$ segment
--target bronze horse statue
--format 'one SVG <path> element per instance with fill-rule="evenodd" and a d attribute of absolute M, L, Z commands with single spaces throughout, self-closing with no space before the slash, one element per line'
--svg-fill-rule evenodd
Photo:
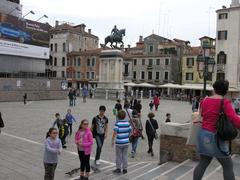
<path fill-rule="evenodd" d="M 105 47 L 108 43 L 112 43 L 109 45 L 113 48 L 118 48 L 118 43 L 121 43 L 121 46 L 124 46 L 123 39 L 123 38 L 125 35 L 126 30 L 124 29 L 120 29 L 118 33 L 114 35 L 110 35 L 105 38 Z M 114 47 L 113 43 L 117 43 L 116 44 Z"/>

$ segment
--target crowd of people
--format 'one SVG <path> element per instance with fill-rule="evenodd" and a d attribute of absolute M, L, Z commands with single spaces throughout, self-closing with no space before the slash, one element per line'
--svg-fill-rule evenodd
<path fill-rule="evenodd" d="M 111 141 L 116 153 L 116 168 L 112 173 L 118 174 L 123 173 L 123 174 L 127 173 L 128 163 L 128 149 L 131 144 L 131 157 L 135 158 L 137 150 L 139 139 L 146 139 L 143 135 L 143 127 L 141 119 L 142 117 L 141 113 L 142 109 L 141 100 L 132 99 L 130 102 L 126 101 L 122 105 L 120 100 L 117 101 L 113 109 L 113 114 L 117 117 L 113 120 L 116 122 L 112 131 Z M 87 180 L 91 169 L 97 173 L 100 169 L 100 162 L 101 154 L 105 139 L 110 135 L 108 125 L 109 121 L 105 114 L 107 109 L 103 104 L 99 108 L 99 113 L 93 117 L 90 128 L 88 119 L 82 120 L 78 129 L 75 135 L 75 144 L 76 144 L 80 162 L 80 180 Z M 63 148 L 67 148 L 66 143 L 66 138 L 72 136 L 73 123 L 77 122 L 75 117 L 72 114 L 71 109 L 68 109 L 64 118 L 61 118 L 59 113 L 55 113 L 55 120 L 52 126 L 49 130 L 45 142 L 44 164 L 45 170 L 45 180 L 53 180 L 56 167 L 57 167 L 58 157 Z M 159 128 L 157 120 L 154 119 L 155 116 L 153 110 L 148 114 L 148 118 L 146 121 L 145 127 L 148 143 L 148 150 L 145 151 L 154 157 L 153 145 L 154 139 L 158 139 L 157 129 Z M 92 147 L 95 139 L 96 145 L 96 150 L 94 163 L 90 165 L 90 156 L 92 152 Z M 157 110 L 161 100 L 152 100 L 156 102 L 156 109 Z"/>

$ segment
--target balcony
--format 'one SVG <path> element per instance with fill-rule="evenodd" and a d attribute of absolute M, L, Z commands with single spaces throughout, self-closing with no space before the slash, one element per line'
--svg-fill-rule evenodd
<path fill-rule="evenodd" d="M 152 65 L 148 65 L 147 68 L 149 70 L 153 69 L 153 66 Z"/>

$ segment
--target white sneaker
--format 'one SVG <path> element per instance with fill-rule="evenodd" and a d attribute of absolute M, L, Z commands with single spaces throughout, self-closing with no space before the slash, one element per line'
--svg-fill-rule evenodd
<path fill-rule="evenodd" d="M 100 165 L 100 160 L 96 160 L 96 165 Z"/>

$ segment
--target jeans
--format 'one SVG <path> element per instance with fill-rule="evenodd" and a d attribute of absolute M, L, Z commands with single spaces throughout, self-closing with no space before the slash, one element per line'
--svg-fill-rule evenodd
<path fill-rule="evenodd" d="M 95 161 L 100 159 L 100 157 L 102 149 L 104 142 L 105 135 L 104 134 L 102 135 L 96 135 L 95 138 L 97 146 L 96 155 L 95 157 Z"/>
<path fill-rule="evenodd" d="M 72 124 L 68 124 L 69 134 L 71 137 L 72 133 Z"/>
<path fill-rule="evenodd" d="M 78 153 L 80 161 L 80 166 L 81 172 L 82 172 L 86 171 L 87 173 L 90 172 L 90 155 L 85 155 L 85 152 L 83 151 L 78 151 Z"/>
<path fill-rule="evenodd" d="M 69 106 L 73 106 L 73 99 L 69 99 Z"/>
<path fill-rule="evenodd" d="M 71 101 L 73 101 L 73 106 L 77 105 L 76 104 L 76 98 L 75 98 Z"/>
<path fill-rule="evenodd" d="M 138 143 L 139 137 L 133 137 L 132 142 L 132 151 L 130 152 L 135 153 L 136 153 L 136 151 Z"/>
<path fill-rule="evenodd" d="M 127 170 L 128 164 L 128 145 L 120 146 L 116 145 L 116 168 L 119 169 Z"/>
<path fill-rule="evenodd" d="M 52 164 L 44 163 L 45 172 L 44 179 L 45 180 L 54 180 L 54 176 L 57 165 L 58 164 Z"/>

